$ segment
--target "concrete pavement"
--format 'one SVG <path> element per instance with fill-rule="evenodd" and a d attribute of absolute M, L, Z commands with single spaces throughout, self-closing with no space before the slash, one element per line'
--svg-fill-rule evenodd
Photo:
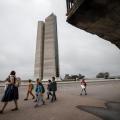
<path fill-rule="evenodd" d="M 46 100 L 46 105 L 42 106 L 41 106 L 38 108 L 34 108 L 35 103 L 31 99 L 27 101 L 22 100 L 25 98 L 26 92 L 26 88 L 25 86 L 21 87 L 20 88 L 19 110 L 17 111 L 12 112 L 11 110 L 14 106 L 14 102 L 10 102 L 5 110 L 4 114 L 0 115 L 0 120 L 29 120 L 27 119 L 34 120 L 79 120 L 99 120 L 103 119 L 103 118 L 99 116 L 96 114 L 96 115 L 91 112 L 87 112 L 83 110 L 78 108 L 78 106 L 90 106 L 99 108 L 106 108 L 105 103 L 110 101 L 115 102 L 120 102 L 120 91 L 119 93 L 120 85 L 120 81 L 113 81 L 109 82 L 100 82 L 102 83 L 97 82 L 88 84 L 87 91 L 88 91 L 88 95 L 86 96 L 79 96 L 81 88 L 80 87 L 80 83 L 64 84 L 59 84 L 58 87 L 57 96 L 58 100 L 54 103 L 49 103 L 51 102 Z M 1 102 L 0 105 L 0 109 L 2 105 L 2 103 Z M 119 112 L 119 108 L 115 111 Z M 119 105 L 118 103 L 117 107 Z M 0 95 L 1 97 L 1 93 Z"/>

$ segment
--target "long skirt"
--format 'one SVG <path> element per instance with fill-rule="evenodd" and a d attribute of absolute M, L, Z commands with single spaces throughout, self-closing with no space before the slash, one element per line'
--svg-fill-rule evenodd
<path fill-rule="evenodd" d="M 8 102 L 14 100 L 18 100 L 19 97 L 18 92 L 18 87 L 17 87 L 14 85 L 8 85 L 6 90 L 5 91 L 5 92 L 1 101 L 4 102 Z"/>

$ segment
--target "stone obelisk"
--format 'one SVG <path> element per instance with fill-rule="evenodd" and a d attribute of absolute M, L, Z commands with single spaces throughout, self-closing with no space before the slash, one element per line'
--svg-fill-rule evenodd
<path fill-rule="evenodd" d="M 36 46 L 35 63 L 34 76 L 36 78 L 34 79 L 39 78 L 42 80 L 47 80 L 52 78 L 50 77 L 56 76 L 54 77 L 59 77 L 59 62 L 58 45 L 57 28 L 57 23 L 56 16 L 53 14 L 52 14 L 46 18 L 44 23 L 43 21 L 38 22 L 37 39 Z"/>

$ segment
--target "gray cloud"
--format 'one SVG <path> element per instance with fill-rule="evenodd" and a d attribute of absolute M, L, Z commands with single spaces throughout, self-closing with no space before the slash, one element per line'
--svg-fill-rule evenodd
<path fill-rule="evenodd" d="M 9 73 L 13 69 L 17 71 L 17 75 L 22 77 L 24 79 L 32 78 L 33 77 L 35 53 L 36 40 L 37 28 L 37 24 L 38 20 L 44 20 L 47 16 L 53 12 L 57 15 L 58 25 L 59 52 L 60 61 L 60 65 L 61 77 L 66 73 L 75 74 L 83 73 L 89 77 L 93 77 L 99 72 L 103 71 L 107 71 L 114 75 L 120 74 L 120 50 L 116 47 L 110 43 L 100 38 L 95 35 L 92 35 L 71 25 L 66 22 L 66 5 L 65 1 L 51 0 L 0 0 L 0 34 L 0 72 L 0 79 L 4 79 Z"/>

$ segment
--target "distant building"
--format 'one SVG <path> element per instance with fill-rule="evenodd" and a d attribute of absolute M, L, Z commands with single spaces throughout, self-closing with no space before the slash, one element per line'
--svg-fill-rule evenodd
<path fill-rule="evenodd" d="M 59 77 L 59 61 L 58 46 L 57 29 L 57 23 L 56 16 L 53 14 L 52 14 L 46 18 L 45 21 L 46 22 L 40 21 L 38 23 L 37 38 L 36 47 L 35 62 L 34 77 L 36 78 L 40 78 L 41 80 L 44 79 L 49 79 L 54 76 L 57 77 Z"/>
<path fill-rule="evenodd" d="M 115 75 L 117 76 L 110 76 L 109 79 L 120 79 L 120 75 Z"/>

